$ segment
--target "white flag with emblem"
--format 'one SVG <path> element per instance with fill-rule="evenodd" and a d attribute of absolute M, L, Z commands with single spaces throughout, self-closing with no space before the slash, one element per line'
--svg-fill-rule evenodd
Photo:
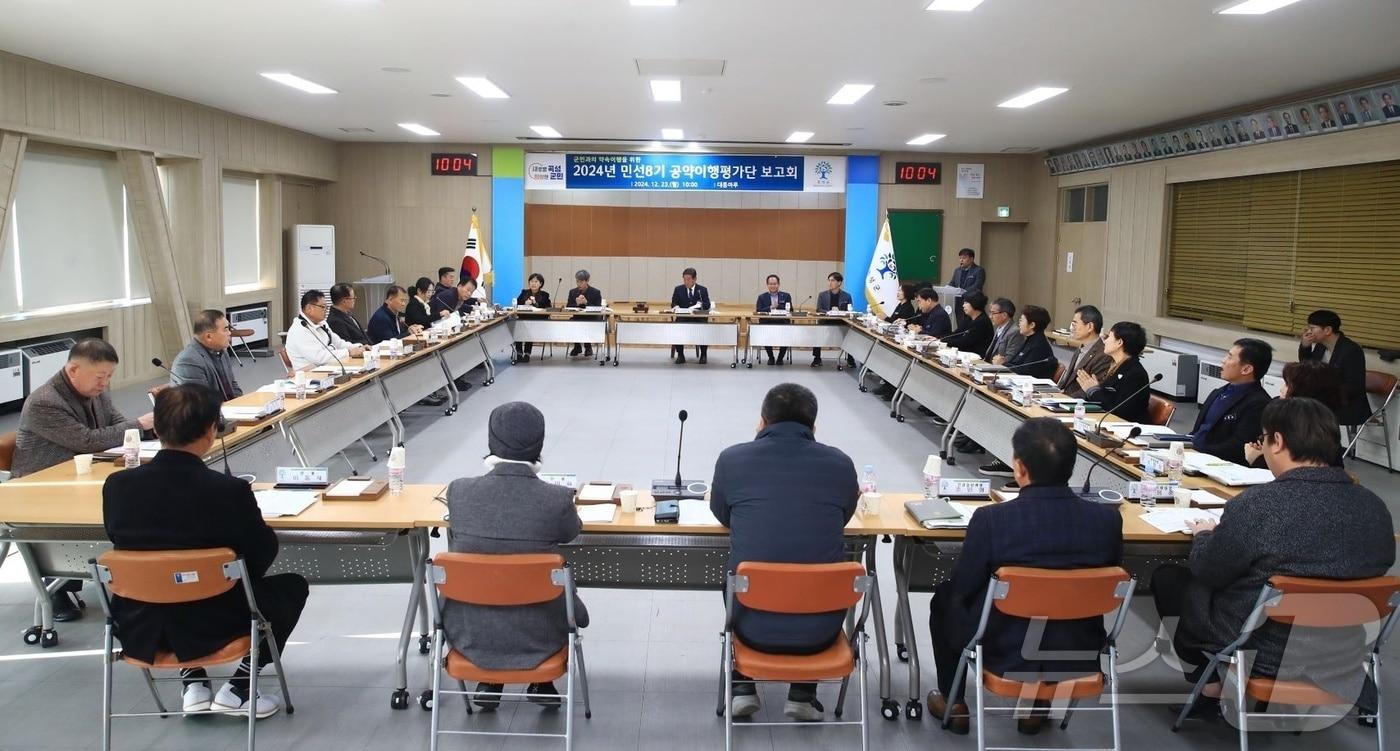
<path fill-rule="evenodd" d="M 878 317 L 885 318 L 892 314 L 897 304 L 896 294 L 900 286 L 889 223 L 886 218 L 881 231 L 870 264 L 865 283 L 865 296 L 870 312 Z"/>

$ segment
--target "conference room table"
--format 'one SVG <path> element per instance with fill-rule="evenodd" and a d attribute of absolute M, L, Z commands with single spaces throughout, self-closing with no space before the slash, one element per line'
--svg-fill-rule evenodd
<path fill-rule="evenodd" d="M 575 344 L 587 344 L 599 346 L 599 366 L 604 365 L 613 359 L 613 344 L 612 340 L 613 316 L 611 312 L 589 312 L 579 309 L 567 309 L 511 308 L 508 323 L 508 331 L 514 342 L 571 346 Z M 510 360 L 515 361 L 516 357 L 513 352 Z"/>
<path fill-rule="evenodd" d="M 730 367 L 736 369 L 740 359 L 740 327 L 745 314 L 716 311 L 679 312 L 668 307 L 644 312 L 621 311 L 614 313 L 614 340 L 617 346 L 614 353 L 613 366 L 621 365 L 621 348 L 625 345 L 677 346 L 711 346 L 732 348 L 733 354 Z"/>

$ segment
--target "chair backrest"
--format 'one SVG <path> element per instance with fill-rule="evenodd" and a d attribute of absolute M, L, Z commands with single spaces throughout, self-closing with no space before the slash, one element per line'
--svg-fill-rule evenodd
<path fill-rule="evenodd" d="M 994 574 L 993 604 L 997 610 L 1011 616 L 1052 620 L 1068 620 L 1102 616 L 1117 610 L 1132 593 L 1132 578 L 1124 569 L 1116 567 L 1062 570 L 1021 567 L 1001 567 Z"/>
<path fill-rule="evenodd" d="M 1380 371 L 1368 370 L 1365 373 L 1365 390 L 1369 394 L 1384 398 L 1389 397 L 1392 391 L 1397 387 L 1397 376 Z"/>
<path fill-rule="evenodd" d="M 240 577 L 241 568 L 228 566 L 239 560 L 237 554 L 229 548 L 153 551 L 114 550 L 103 554 L 97 561 L 98 578 L 110 592 L 127 599 L 154 604 L 169 604 L 193 602 L 216 596 L 232 589 Z"/>
<path fill-rule="evenodd" d="M 1359 626 L 1376 622 L 1388 617 L 1400 603 L 1400 577 L 1390 576 L 1351 580 L 1332 580 L 1286 576 L 1270 577 L 1269 585 L 1283 594 L 1265 606 L 1265 614 L 1270 620 L 1307 627 L 1333 628 Z"/>
<path fill-rule="evenodd" d="M 558 554 L 483 554 L 444 552 L 434 556 L 433 582 L 441 594 L 449 600 L 479 605 L 500 606 L 519 606 L 553 601 L 564 593 L 563 582 L 556 580 L 555 572 L 564 570 L 564 558 Z"/>
<path fill-rule="evenodd" d="M 1056 370 L 1054 376 L 1054 380 L 1058 383 L 1062 378 L 1064 374 L 1066 368 L 1063 363 L 1057 363 Z"/>
<path fill-rule="evenodd" d="M 278 355 L 288 375 L 290 376 L 294 375 L 295 370 L 289 355 L 285 347 L 277 350 Z"/>
<path fill-rule="evenodd" d="M 1158 395 L 1152 394 L 1149 398 L 1147 413 L 1149 423 L 1159 426 L 1168 426 L 1177 408 L 1174 402 Z"/>
<path fill-rule="evenodd" d="M 840 563 L 810 564 L 748 562 L 741 563 L 736 570 L 735 594 L 739 602 L 750 608 L 774 613 L 803 614 L 823 613 L 846 610 L 858 603 L 871 582 L 864 567 L 860 562 L 849 561 Z"/>
<path fill-rule="evenodd" d="M 8 432 L 0 435 L 0 471 L 8 472 L 11 471 L 17 443 L 17 432 Z"/>

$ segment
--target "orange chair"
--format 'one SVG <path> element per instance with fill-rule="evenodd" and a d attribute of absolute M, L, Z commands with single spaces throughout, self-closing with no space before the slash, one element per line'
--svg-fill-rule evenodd
<path fill-rule="evenodd" d="M 1125 622 L 1136 580 L 1118 566 L 1087 569 L 1058 570 L 1023 567 L 1000 567 L 991 577 L 976 633 L 962 653 L 950 696 L 957 696 L 969 669 L 974 677 L 978 749 L 986 749 L 985 714 L 992 711 L 1014 713 L 1018 708 L 984 707 L 984 690 L 1007 699 L 1068 702 L 1061 728 L 1067 727 L 1071 713 L 1079 700 L 1102 696 L 1107 682 L 1109 707 L 1084 708 L 1080 711 L 1109 711 L 1111 716 L 1114 750 L 1121 749 L 1116 640 Z M 1048 680 L 1020 681 L 983 669 L 983 638 L 993 607 L 1004 615 L 1041 621 L 1083 619 L 1114 614 L 1114 620 L 1099 651 L 1107 656 L 1107 676 L 1097 671 L 1088 675 L 1056 677 Z M 950 698 L 942 722 L 945 729 L 951 724 L 953 702 Z"/>
<path fill-rule="evenodd" d="M 216 666 L 237 662 L 248 656 L 251 667 L 250 696 L 257 697 L 259 677 L 268 677 L 259 670 L 259 649 L 264 645 L 271 651 L 287 714 L 294 712 L 278 650 L 269 624 L 259 611 L 244 561 L 230 548 L 160 551 L 109 551 L 89 564 L 93 579 L 97 583 L 105 619 L 103 650 L 103 712 L 102 749 L 108 751 L 111 747 L 111 720 L 115 717 L 165 717 L 171 714 L 204 714 L 167 711 L 156 689 L 156 682 L 181 681 L 179 677 L 154 679 L 150 671 Z M 250 612 L 250 634 L 231 639 L 223 648 L 198 659 L 181 661 L 173 653 L 159 652 L 154 662 L 148 663 L 113 652 L 114 632 L 117 626 L 111 611 L 111 595 L 154 605 L 167 605 L 196 602 L 228 592 L 241 581 Z M 112 666 L 119 659 L 141 670 L 159 712 L 112 714 Z M 248 701 L 247 749 L 255 749 L 256 701 Z"/>
<path fill-rule="evenodd" d="M 1227 685 L 1232 675 L 1235 683 L 1236 719 L 1241 751 L 1248 750 L 1248 722 L 1250 717 L 1280 719 L 1315 719 L 1318 715 L 1246 711 L 1246 699 L 1265 704 L 1283 704 L 1308 709 L 1319 707 L 1350 708 L 1354 701 L 1336 695 L 1306 679 L 1282 680 L 1250 675 L 1241 650 L 1254 631 L 1267 619 L 1284 624 L 1313 628 L 1348 628 L 1380 624 L 1378 635 L 1359 670 L 1373 678 L 1377 693 L 1377 707 L 1374 717 L 1380 751 L 1385 751 L 1386 739 L 1380 678 L 1381 648 L 1394 630 L 1400 610 L 1400 577 L 1391 576 L 1354 580 L 1331 580 L 1277 575 L 1268 580 L 1235 641 L 1212 656 L 1173 727 L 1177 731 L 1207 683 L 1216 675 Z M 1241 673 L 1249 677 L 1240 681 Z"/>
<path fill-rule="evenodd" d="M 1176 406 L 1174 402 L 1153 393 L 1150 397 L 1147 412 L 1149 424 L 1160 426 L 1168 426 L 1176 410 Z"/>
<path fill-rule="evenodd" d="M 1379 371 L 1367 370 L 1365 374 L 1365 391 L 1367 395 L 1379 397 L 1381 401 L 1380 407 L 1372 412 L 1370 419 L 1358 426 L 1346 426 L 1350 436 L 1345 455 L 1353 456 L 1354 446 L 1367 427 L 1380 428 L 1381 439 L 1385 446 L 1387 459 L 1386 465 L 1389 472 L 1394 473 L 1395 467 L 1392 455 L 1391 426 L 1387 417 L 1387 409 L 1399 390 L 1397 386 L 1400 381 L 1396 376 Z"/>
<path fill-rule="evenodd" d="M 841 687 L 834 713 L 837 718 L 841 717 L 852 671 L 858 675 L 861 708 L 859 721 L 832 722 L 827 725 L 860 725 L 862 750 L 869 748 L 865 643 L 868 638 L 863 629 L 870 603 L 864 596 L 873 585 L 873 579 L 859 562 L 805 564 L 743 562 L 726 580 L 726 621 L 721 669 L 722 694 L 717 712 L 725 718 L 725 750 L 732 750 L 734 723 L 730 709 L 733 699 L 733 673 L 734 669 L 757 682 L 800 682 L 839 683 Z M 788 614 L 809 614 L 846 611 L 865 601 L 851 633 L 839 635 L 827 650 L 813 655 L 784 655 L 763 653 L 743 643 L 734 631 L 733 615 L 735 599 L 749 609 Z M 791 726 L 791 723 L 751 722 L 743 727 Z"/>
<path fill-rule="evenodd" d="M 577 693 L 582 694 L 586 718 L 592 718 L 583 652 L 574 611 L 575 586 L 572 575 L 559 554 L 528 554 L 496 555 L 443 552 L 427 564 L 426 595 L 434 626 L 432 661 L 433 667 L 432 690 L 419 701 L 432 712 L 430 750 L 437 751 L 440 734 L 563 738 L 566 750 L 572 749 L 574 704 Z M 540 604 L 564 597 L 569 638 L 566 646 L 531 670 L 490 670 L 477 665 L 446 642 L 437 594 L 448 600 L 484 606 L 507 607 Z M 462 695 L 469 715 L 473 696 L 508 697 L 517 701 L 529 697 L 523 693 L 467 691 L 466 681 L 512 684 L 551 682 L 566 676 L 565 707 L 565 733 L 559 734 L 440 730 L 439 698 L 444 695 Z M 440 682 L 444 671 L 460 685 L 457 691 L 443 690 Z M 575 673 L 580 685 L 580 692 L 574 690 Z"/>
<path fill-rule="evenodd" d="M 1065 373 L 1066 367 L 1063 363 L 1057 363 L 1056 370 L 1053 379 L 1056 383 L 1059 383 Z"/>

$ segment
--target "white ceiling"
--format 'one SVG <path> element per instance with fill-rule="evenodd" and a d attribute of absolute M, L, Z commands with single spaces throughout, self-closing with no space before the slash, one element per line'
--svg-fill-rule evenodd
<path fill-rule="evenodd" d="M 924 150 L 993 153 L 1012 146 L 1051 148 L 1400 68 L 1400 3 L 1395 0 L 1307 0 L 1265 16 L 1222 16 L 1211 13 L 1228 0 L 988 0 L 972 13 L 927 13 L 925 0 L 683 0 L 675 8 L 635 8 L 623 0 L 7 0 L 0 1 L 0 49 L 339 140 L 421 141 L 395 124 L 416 121 L 442 132 L 442 142 L 513 142 L 535 124 L 551 124 L 569 138 L 656 138 L 661 127 L 681 127 L 688 138 L 779 142 L 794 130 L 815 131 L 814 142 L 849 142 L 857 149 L 906 150 L 905 141 L 926 131 L 949 134 Z M 723 77 L 683 79 L 684 102 L 656 104 L 633 62 L 637 58 L 720 58 L 728 61 Z M 1026 110 L 998 109 L 996 103 L 1038 85 L 1070 86 L 1071 92 Z M 338 90 L 337 95 L 311 96 L 263 79 L 263 71 L 292 72 Z M 482 100 L 453 80 L 458 75 L 486 75 L 511 95 L 509 100 Z M 853 107 L 828 106 L 825 101 L 844 82 L 874 83 L 876 89 Z M 339 127 L 370 127 L 374 134 L 348 136 Z M 890 99 L 908 100 L 907 107 L 882 107 Z M 408 67 L 409 73 L 383 73 L 382 67 Z"/>

